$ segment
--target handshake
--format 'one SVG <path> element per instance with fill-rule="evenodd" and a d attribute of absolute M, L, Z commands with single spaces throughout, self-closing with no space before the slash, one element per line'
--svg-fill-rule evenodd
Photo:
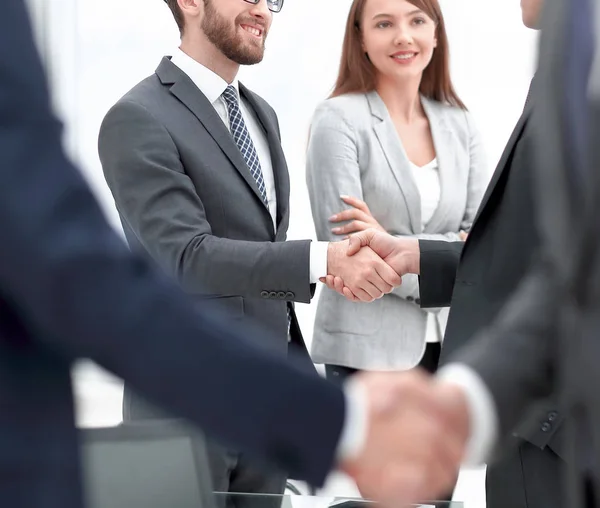
<path fill-rule="evenodd" d="M 383 231 L 376 229 L 367 229 L 354 234 L 344 241 L 330 243 L 328 247 L 327 276 L 320 280 L 330 288 L 336 291 L 352 301 L 370 302 L 390 292 L 402 283 L 401 277 L 408 273 L 419 274 L 420 266 L 420 254 L 418 240 L 412 238 L 394 237 Z"/>
<path fill-rule="evenodd" d="M 417 370 L 398 373 L 359 373 L 351 381 L 367 398 L 366 437 L 360 452 L 337 466 L 354 479 L 363 497 L 376 501 L 387 507 L 402 508 L 417 503 L 435 499 L 447 494 L 454 487 L 470 433 L 470 424 L 467 402 L 461 388 L 435 379 Z"/>

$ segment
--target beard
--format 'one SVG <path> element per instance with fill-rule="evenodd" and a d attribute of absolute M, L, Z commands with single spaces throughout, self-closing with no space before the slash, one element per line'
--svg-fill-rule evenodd
<path fill-rule="evenodd" d="M 202 30 L 210 42 L 218 49 L 229 59 L 241 65 L 251 65 L 256 64 L 262 61 L 264 54 L 265 48 L 266 30 L 263 34 L 262 42 L 254 44 L 245 41 L 236 29 L 239 24 L 237 18 L 232 28 L 231 23 L 217 12 L 211 0 L 204 0 L 205 5 L 204 14 L 201 25 Z M 249 24 L 254 24 L 251 20 Z"/>

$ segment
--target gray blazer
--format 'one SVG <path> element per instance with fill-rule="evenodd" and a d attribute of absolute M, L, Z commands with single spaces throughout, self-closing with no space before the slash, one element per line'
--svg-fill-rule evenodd
<path fill-rule="evenodd" d="M 137 85 L 113 106 L 104 119 L 99 136 L 99 153 L 105 177 L 113 195 L 130 245 L 145 252 L 170 275 L 176 277 L 187 292 L 202 305 L 212 305 L 225 310 L 229 318 L 239 322 L 256 321 L 269 331 L 263 338 L 264 345 L 283 357 L 288 351 L 287 314 L 288 301 L 310 302 L 314 289 L 309 280 L 310 241 L 285 241 L 289 222 L 289 177 L 275 112 L 264 100 L 240 84 L 240 92 L 256 115 L 268 139 L 275 177 L 278 205 L 276 230 L 255 182 L 234 140 L 212 105 L 187 75 L 165 57 L 154 74 Z M 309 361 L 297 322 L 293 319 L 291 333 L 292 341 Z"/>
<path fill-rule="evenodd" d="M 458 230 L 469 230 L 481 201 L 488 179 L 481 143 L 468 113 L 460 109 L 422 98 L 422 103 L 430 123 L 440 174 L 441 195 L 439 205 L 426 227 L 422 228 L 420 195 L 413 177 L 409 161 L 387 109 L 377 92 L 351 94 L 327 100 L 318 107 L 312 121 L 307 160 L 307 180 L 314 222 L 318 239 L 324 241 L 340 239 L 331 233 L 330 216 L 347 206 L 339 199 L 342 193 L 365 200 L 376 219 L 390 234 L 451 241 L 459 240 Z M 403 284 L 392 293 L 370 304 L 351 303 L 333 291 L 322 291 L 317 309 L 312 346 L 313 361 L 347 366 L 362 369 L 391 370 L 410 368 L 418 364 L 424 352 L 427 317 L 427 311 L 420 309 L 418 278 L 414 274 L 403 277 Z"/>

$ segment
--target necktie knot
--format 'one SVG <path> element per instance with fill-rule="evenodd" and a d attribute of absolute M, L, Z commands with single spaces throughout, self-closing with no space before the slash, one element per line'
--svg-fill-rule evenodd
<path fill-rule="evenodd" d="M 222 95 L 229 107 L 239 107 L 237 91 L 235 87 L 229 84 Z"/>

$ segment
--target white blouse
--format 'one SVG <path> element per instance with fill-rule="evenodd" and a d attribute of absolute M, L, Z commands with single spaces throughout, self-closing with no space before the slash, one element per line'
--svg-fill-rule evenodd
<path fill-rule="evenodd" d="M 422 166 L 418 166 L 410 161 L 411 167 L 413 171 L 413 176 L 420 194 L 421 202 L 421 217 L 423 229 L 432 217 L 439 204 L 441 190 L 440 188 L 439 167 L 436 157 L 432 161 Z M 437 342 L 441 342 L 443 335 L 442 331 L 435 313 L 428 313 L 426 333 L 426 340 L 428 343 Z"/>

